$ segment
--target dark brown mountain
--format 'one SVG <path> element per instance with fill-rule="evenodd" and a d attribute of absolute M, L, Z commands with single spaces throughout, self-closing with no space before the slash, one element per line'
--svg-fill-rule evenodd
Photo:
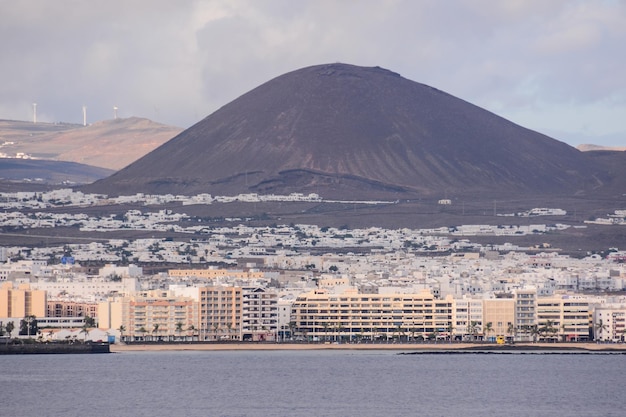
<path fill-rule="evenodd" d="M 375 198 L 398 198 L 447 192 L 492 192 L 579 193 L 607 183 L 611 178 L 597 161 L 568 145 L 517 125 L 483 109 L 434 88 L 406 79 L 395 73 L 378 67 L 368 68 L 342 64 L 327 64 L 296 70 L 269 81 L 231 102 L 147 155 L 113 175 L 88 187 L 88 191 L 115 194 L 153 193 L 212 194 L 316 192 L 324 197 Z"/>

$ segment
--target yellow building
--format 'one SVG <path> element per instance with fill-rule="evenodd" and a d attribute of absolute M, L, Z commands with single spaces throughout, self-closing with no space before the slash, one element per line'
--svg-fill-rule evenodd
<path fill-rule="evenodd" d="M 425 290 L 417 294 L 359 294 L 354 288 L 337 295 L 321 288 L 298 296 L 292 307 L 292 319 L 295 335 L 314 340 L 383 340 L 396 338 L 402 340 L 414 340 L 418 338 L 446 338 L 453 324 L 453 301 L 451 297 L 444 300 L 436 299 L 429 291 Z"/>
<path fill-rule="evenodd" d="M 7 318 L 23 318 L 27 316 L 46 317 L 47 303 L 47 295 L 46 291 L 40 290 L 31 290 L 30 285 L 26 283 L 20 284 L 15 288 L 12 282 L 4 282 L 0 287 L 0 317 Z"/>

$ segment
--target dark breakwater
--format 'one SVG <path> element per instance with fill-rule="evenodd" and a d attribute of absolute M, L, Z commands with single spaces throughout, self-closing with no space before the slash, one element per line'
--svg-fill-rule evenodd
<path fill-rule="evenodd" d="M 110 347 L 108 343 L 76 343 L 72 344 L 64 343 L 27 343 L 23 344 L 0 344 L 0 355 L 18 354 L 81 354 L 104 353 L 110 353 Z"/>

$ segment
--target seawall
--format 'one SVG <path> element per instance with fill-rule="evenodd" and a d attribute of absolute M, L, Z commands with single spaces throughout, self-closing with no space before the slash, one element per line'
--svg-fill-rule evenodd
<path fill-rule="evenodd" d="M 110 345 L 107 343 L 89 343 L 85 344 L 79 343 L 70 344 L 64 343 L 30 343 L 26 344 L 0 344 L 0 355 L 19 354 L 81 354 L 104 353 L 110 353 Z"/>

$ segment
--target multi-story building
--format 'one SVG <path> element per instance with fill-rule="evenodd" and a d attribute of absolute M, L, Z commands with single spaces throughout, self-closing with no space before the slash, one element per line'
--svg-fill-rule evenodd
<path fill-rule="evenodd" d="M 365 338 L 371 340 L 397 338 L 407 340 L 422 338 L 447 337 L 453 327 L 453 301 L 451 297 L 442 300 L 436 299 L 430 291 L 424 290 L 417 294 L 359 294 L 354 288 L 338 294 L 322 289 L 316 289 L 299 296 L 292 307 L 292 320 L 295 324 L 295 334 L 308 339 L 318 340 L 322 339 L 349 340 Z"/>
<path fill-rule="evenodd" d="M 483 337 L 483 300 L 479 298 L 475 298 L 468 296 L 459 299 L 454 299 L 453 304 L 453 323 L 452 325 L 454 337 L 466 340 L 475 340 Z"/>
<path fill-rule="evenodd" d="M 590 310 L 589 301 L 583 297 L 566 295 L 555 295 L 548 297 L 540 297 L 536 299 L 537 331 L 537 336 L 541 339 L 548 340 L 571 341 L 584 341 L 589 340 L 589 320 Z"/>
<path fill-rule="evenodd" d="M 532 340 L 536 335 L 532 332 L 537 323 L 536 308 L 537 292 L 535 288 L 525 288 L 523 289 L 517 289 L 513 292 L 515 305 L 515 324 L 516 340 L 525 341 Z"/>
<path fill-rule="evenodd" d="M 242 288 L 230 286 L 213 286 L 211 287 L 202 287 L 198 289 L 199 297 L 199 323 L 198 325 L 200 340 L 205 341 L 232 340 L 242 340 L 242 311 L 243 303 Z"/>
<path fill-rule="evenodd" d="M 593 330 L 594 340 L 599 341 L 609 341 L 616 342 L 625 340 L 626 332 L 626 307 L 622 306 L 598 306 L 594 309 L 593 316 Z"/>
<path fill-rule="evenodd" d="M 485 325 L 483 329 L 485 336 L 488 340 L 493 341 L 499 336 L 507 339 L 512 340 L 514 336 L 515 320 L 515 301 L 511 298 L 498 298 L 494 299 L 487 299 L 483 300 L 483 321 Z"/>
<path fill-rule="evenodd" d="M 68 300 L 47 300 L 47 317 L 81 317 L 88 316 L 92 318 L 98 318 L 98 303 L 92 302 L 84 302 Z"/>
<path fill-rule="evenodd" d="M 19 284 L 16 289 L 13 282 L 8 281 L 1 284 L 0 289 L 0 317 L 5 318 L 23 318 L 27 316 L 46 317 L 47 301 L 47 295 L 46 291 L 32 289 L 28 283 Z"/>
<path fill-rule="evenodd" d="M 295 299 L 295 295 L 290 294 L 279 298 L 277 302 L 277 328 L 278 332 L 277 334 L 278 340 L 284 341 L 292 338 L 294 324 L 291 320 L 291 310 L 293 302 Z"/>
<path fill-rule="evenodd" d="M 243 294 L 242 313 L 242 325 L 241 329 L 242 335 L 242 340 L 259 341 L 273 341 L 277 340 L 278 323 L 278 308 L 277 306 L 278 296 L 276 292 L 266 288 L 257 287 L 253 288 L 244 288 L 242 294 Z"/>
<path fill-rule="evenodd" d="M 113 304 L 121 304 L 121 314 L 120 326 L 124 327 L 124 340 L 134 341 L 138 340 L 159 341 L 193 338 L 198 324 L 198 303 L 191 298 L 174 296 L 170 291 L 154 290 L 142 292 L 111 302 L 108 306 L 110 312 L 109 317 L 118 317 L 120 309 Z M 113 326 L 117 325 L 117 319 L 106 320 Z M 106 309 L 103 302 L 102 307 Z"/>

